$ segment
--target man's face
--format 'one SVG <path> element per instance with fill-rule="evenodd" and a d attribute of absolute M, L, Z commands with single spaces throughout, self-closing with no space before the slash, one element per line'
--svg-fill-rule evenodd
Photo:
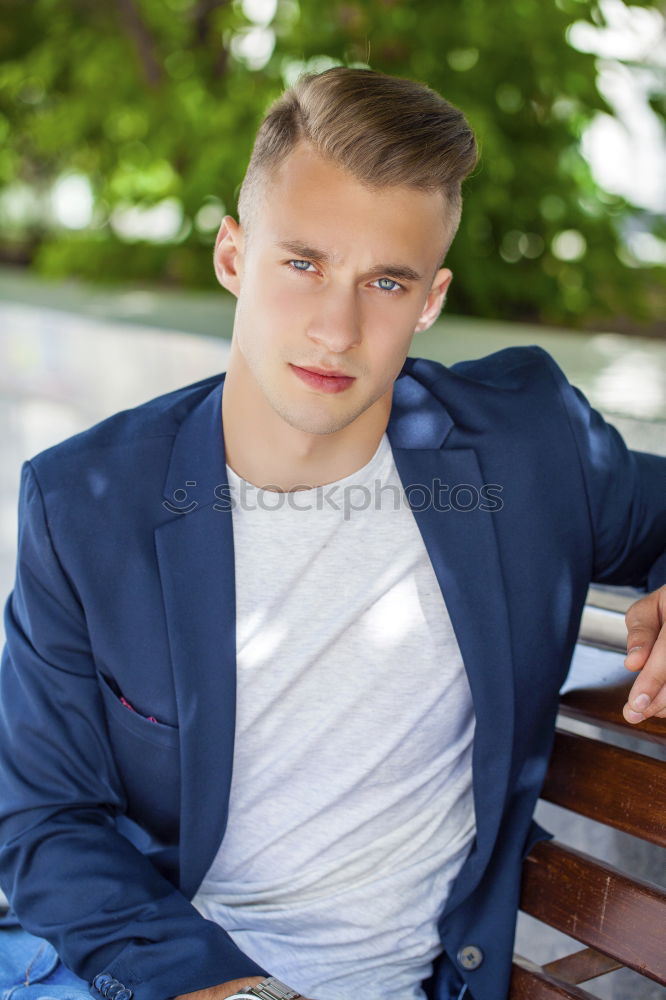
<path fill-rule="evenodd" d="M 452 272 L 438 269 L 445 238 L 442 195 L 400 186 L 373 190 L 363 186 L 347 172 L 318 156 L 309 146 L 300 143 L 273 174 L 254 213 L 249 238 L 231 217 L 224 218 L 217 240 L 215 260 L 218 279 L 238 297 L 234 333 L 238 371 L 247 393 L 260 395 L 257 417 L 266 406 L 295 429 L 314 434 L 330 434 L 345 427 L 374 406 L 378 416 L 388 414 L 393 385 L 408 353 L 415 331 L 429 327 L 438 316 Z M 345 373 L 354 380 L 340 391 L 328 392 L 298 371 L 311 367 Z M 337 388 L 346 384 L 330 380 L 325 385 Z"/>

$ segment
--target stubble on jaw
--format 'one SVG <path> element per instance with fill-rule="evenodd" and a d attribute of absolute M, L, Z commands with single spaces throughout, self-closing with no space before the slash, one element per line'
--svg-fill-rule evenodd
<path fill-rule="evenodd" d="M 288 404 L 284 399 L 272 399 L 270 404 L 278 416 L 293 429 L 305 433 L 323 436 L 333 434 L 342 430 L 354 422 L 382 397 L 383 392 L 369 403 L 360 404 L 352 409 L 339 414 L 329 411 L 323 405 L 316 414 L 306 411 L 304 407 L 300 409 L 296 403 Z M 318 397 L 312 393 L 312 406 L 316 407 L 319 398 L 325 403 L 326 397 Z"/>

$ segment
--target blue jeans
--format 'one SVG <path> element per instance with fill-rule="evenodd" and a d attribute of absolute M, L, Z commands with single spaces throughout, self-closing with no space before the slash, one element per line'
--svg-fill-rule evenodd
<path fill-rule="evenodd" d="M 51 944 L 24 931 L 11 912 L 0 919 L 0 1000 L 91 1000 L 87 982 L 77 977 L 65 967 Z"/>

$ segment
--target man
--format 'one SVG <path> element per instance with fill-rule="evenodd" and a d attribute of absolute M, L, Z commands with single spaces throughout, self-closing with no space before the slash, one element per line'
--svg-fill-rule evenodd
<path fill-rule="evenodd" d="M 366 71 L 337 68 L 302 80 L 272 108 L 260 130 L 239 202 L 241 224 L 225 216 L 215 246 L 216 276 L 238 299 L 228 372 L 112 418 L 26 463 L 22 478 L 18 579 L 7 609 L 0 712 L 0 880 L 24 929 L 51 942 L 94 997 L 127 1000 L 305 995 L 323 1000 L 353 997 L 500 1000 L 506 996 L 522 858 L 543 832 L 530 821 L 551 745 L 554 716 L 590 580 L 650 587 L 631 618 L 629 667 L 641 670 L 625 712 L 630 722 L 666 711 L 666 555 L 666 460 L 630 452 L 540 348 L 511 349 L 451 368 L 408 356 L 414 333 L 433 325 L 453 275 L 441 265 L 460 218 L 460 183 L 475 164 L 475 141 L 461 113 L 423 86 Z"/>

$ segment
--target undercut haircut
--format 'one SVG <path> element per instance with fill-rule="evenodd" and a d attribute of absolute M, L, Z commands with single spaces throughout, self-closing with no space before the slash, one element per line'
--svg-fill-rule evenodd
<path fill-rule="evenodd" d="M 361 183 L 375 189 L 398 185 L 443 194 L 444 258 L 459 226 L 462 209 L 461 184 L 476 166 L 478 153 L 474 135 L 462 112 L 429 87 L 418 82 L 365 69 L 335 67 L 318 74 L 304 74 L 272 104 L 258 130 L 238 201 L 239 220 L 249 238 L 253 219 L 275 171 L 299 142 L 306 142 L 316 153 L 349 172 Z"/>

